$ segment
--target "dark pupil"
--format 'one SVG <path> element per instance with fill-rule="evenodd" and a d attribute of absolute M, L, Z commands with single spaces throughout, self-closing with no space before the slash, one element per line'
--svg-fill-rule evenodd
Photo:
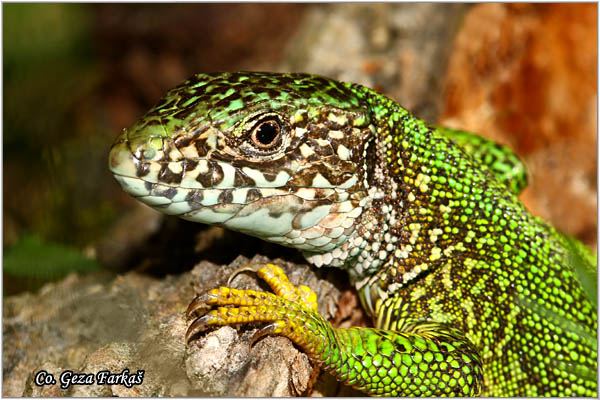
<path fill-rule="evenodd" d="M 272 122 L 265 122 L 260 125 L 257 129 L 256 134 L 256 140 L 262 144 L 267 145 L 272 144 L 277 137 L 278 133 L 278 127 Z"/>

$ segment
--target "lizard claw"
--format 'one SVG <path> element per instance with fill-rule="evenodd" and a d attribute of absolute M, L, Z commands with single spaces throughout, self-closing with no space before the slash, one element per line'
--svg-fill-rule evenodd
<path fill-rule="evenodd" d="M 250 349 L 253 347 L 255 343 L 263 337 L 269 335 L 274 334 L 281 333 L 286 324 L 284 320 L 277 320 L 263 327 L 254 333 L 251 339 L 250 344 Z"/>
<path fill-rule="evenodd" d="M 186 311 L 186 317 L 189 318 L 193 313 L 207 305 L 207 304 L 214 296 L 207 292 L 205 293 L 197 296 L 189 305 Z"/>
<path fill-rule="evenodd" d="M 187 331 L 185 336 L 185 340 L 186 344 L 189 344 L 190 340 L 199 332 L 205 327 L 207 326 L 209 321 L 212 317 L 208 315 L 203 315 L 205 316 L 200 317 L 193 321 L 193 322 L 189 327 Z"/>
<path fill-rule="evenodd" d="M 231 274 L 227 282 L 227 286 L 231 286 L 231 283 L 236 276 L 243 272 L 252 272 L 256 273 L 260 268 L 266 266 L 267 264 L 268 263 L 255 262 L 251 263 L 245 264 L 235 269 Z"/>

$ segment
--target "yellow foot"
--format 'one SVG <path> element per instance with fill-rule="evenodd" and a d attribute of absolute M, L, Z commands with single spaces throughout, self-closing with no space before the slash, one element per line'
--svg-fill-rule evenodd
<path fill-rule="evenodd" d="M 270 334 L 280 334 L 286 336 L 303 347 L 309 344 L 309 352 L 312 346 L 305 340 L 307 336 L 303 324 L 314 318 L 314 314 L 318 315 L 317 308 L 317 296 L 313 290 L 303 285 L 296 287 L 289 282 L 288 278 L 280 267 L 269 263 L 250 263 L 235 270 L 228 281 L 228 285 L 237 274 L 247 271 L 256 272 L 258 276 L 266 282 L 275 293 L 264 292 L 252 290 L 242 290 L 226 287 L 221 287 L 209 290 L 205 293 L 198 296 L 192 301 L 186 312 L 188 317 L 197 311 L 208 306 L 213 309 L 193 321 L 186 334 L 186 343 L 203 328 L 210 325 L 225 325 L 254 322 L 270 322 L 270 324 L 259 330 L 252 338 L 252 343 L 264 336 Z"/>

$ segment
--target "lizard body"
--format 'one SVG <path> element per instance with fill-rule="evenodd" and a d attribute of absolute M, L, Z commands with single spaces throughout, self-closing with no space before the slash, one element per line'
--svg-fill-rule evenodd
<path fill-rule="evenodd" d="M 433 127 L 418 119 L 390 99 L 362 86 L 305 74 L 223 73 L 196 75 L 172 90 L 136 124 L 123 131 L 111 149 L 109 167 L 125 191 L 164 213 L 200 222 L 218 225 L 301 250 L 309 262 L 317 266 L 332 266 L 347 269 L 367 312 L 373 317 L 375 328 L 335 329 L 328 324 L 300 291 L 275 289 L 276 294 L 232 293 L 226 288 L 216 289 L 193 303 L 192 312 L 202 302 L 221 307 L 198 319 L 193 325 L 240 323 L 239 312 L 248 316 L 244 321 L 270 321 L 264 333 L 287 335 L 304 349 L 310 357 L 341 380 L 369 394 L 402 396 L 445 395 L 530 396 L 553 395 L 596 396 L 596 287 L 585 282 L 595 278 L 596 260 L 587 248 L 530 214 L 516 197 L 526 184 L 526 169 L 509 149 L 469 133 Z M 270 267 L 258 272 L 270 277 Z"/>

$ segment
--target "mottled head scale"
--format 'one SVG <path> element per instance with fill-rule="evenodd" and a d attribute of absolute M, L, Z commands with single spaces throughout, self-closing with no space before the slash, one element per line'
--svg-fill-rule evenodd
<path fill-rule="evenodd" d="M 122 132 L 110 154 L 110 168 L 124 189 L 142 201 L 166 213 L 201 222 L 216 224 L 307 251 L 322 253 L 336 248 L 352 234 L 353 224 L 365 205 L 366 189 L 364 185 L 366 172 L 359 161 L 364 157 L 372 127 L 369 120 L 368 106 L 351 90 L 354 86 L 307 74 L 223 73 L 196 75 L 172 90 L 137 123 Z"/>

